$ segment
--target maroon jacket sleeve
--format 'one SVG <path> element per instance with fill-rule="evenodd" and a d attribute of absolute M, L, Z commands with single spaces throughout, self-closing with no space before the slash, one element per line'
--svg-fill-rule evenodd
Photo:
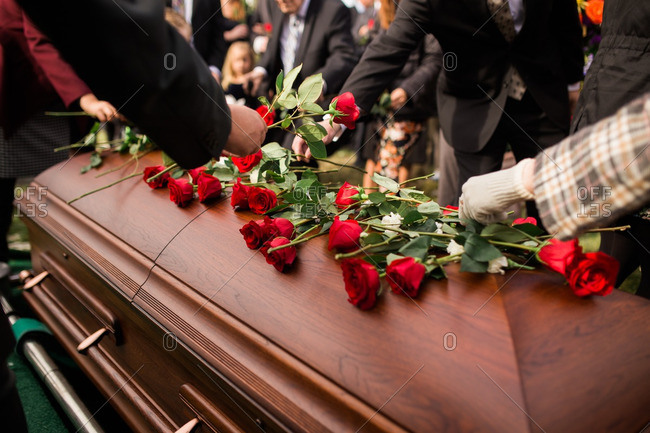
<path fill-rule="evenodd" d="M 23 12 L 23 24 L 24 32 L 30 51 L 63 102 L 68 107 L 82 96 L 92 92 L 88 87 L 76 74 L 70 65 L 64 61 L 59 53 L 44 34 L 43 35 Z"/>

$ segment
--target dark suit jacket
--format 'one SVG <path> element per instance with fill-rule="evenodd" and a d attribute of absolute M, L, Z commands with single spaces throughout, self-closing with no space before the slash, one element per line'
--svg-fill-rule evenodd
<path fill-rule="evenodd" d="M 19 0 L 24 9 L 43 32 L 48 35 L 60 52 L 99 98 L 111 102 L 118 110 L 135 123 L 178 163 L 187 168 L 203 165 L 213 156 L 218 157 L 229 136 L 231 127 L 230 113 L 220 86 L 216 83 L 204 61 L 170 25 L 165 22 L 163 13 L 164 3 L 159 0 L 110 0 L 106 1 L 68 0 Z"/>
<path fill-rule="evenodd" d="M 490 16 L 486 0 L 403 0 L 400 4 L 394 21 L 386 33 L 372 42 L 342 90 L 354 93 L 359 106 L 365 110 L 370 109 L 378 94 L 401 68 L 410 53 L 426 33 L 432 33 L 439 41 L 445 54 L 446 67 L 442 71 L 438 84 L 438 108 L 441 127 L 448 141 L 455 148 L 474 153 L 483 148 L 498 125 L 507 96 L 503 83 L 511 63 L 515 66 L 524 80 L 532 97 L 553 122 L 568 132 L 569 116 L 567 84 L 581 81 L 583 61 L 581 33 L 575 2 L 566 0 L 524 0 L 526 18 L 522 28 L 512 44 L 508 44 Z"/>
<path fill-rule="evenodd" d="M 327 94 L 338 93 L 343 83 L 352 70 L 357 60 L 351 30 L 351 19 L 349 9 L 339 0 L 311 0 L 308 8 L 301 40 L 296 55 L 295 64 L 303 64 L 302 70 L 294 85 L 296 89 L 305 77 L 321 72 L 327 85 Z M 275 78 L 283 67 L 280 55 L 280 36 L 282 31 L 284 15 L 274 2 L 271 9 L 273 32 L 266 51 L 259 64 L 266 69 L 269 75 L 268 85 L 263 88 L 270 90 L 274 89 Z"/>
<path fill-rule="evenodd" d="M 80 97 L 92 91 L 79 79 L 69 64 L 65 62 L 59 53 L 45 36 L 34 26 L 14 0 L 0 0 L 0 125 L 4 130 L 6 136 L 10 136 L 23 122 L 38 112 L 62 102 L 68 107 L 77 102 Z"/>
<path fill-rule="evenodd" d="M 224 29 L 226 25 L 226 21 L 222 14 L 220 0 L 194 0 L 191 23 L 193 31 L 193 44 L 195 48 L 208 65 L 222 68 L 223 63 L 227 49 L 227 45 L 223 36 Z M 166 0 L 166 6 L 171 8 L 171 0 Z"/>

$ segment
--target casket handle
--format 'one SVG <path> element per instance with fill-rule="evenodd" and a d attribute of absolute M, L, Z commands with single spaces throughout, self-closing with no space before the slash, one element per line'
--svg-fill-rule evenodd
<path fill-rule="evenodd" d="M 91 346 L 99 342 L 101 338 L 105 333 L 110 332 L 108 328 L 103 327 L 93 333 L 85 339 L 78 345 L 76 349 L 79 353 L 83 352 Z"/>
<path fill-rule="evenodd" d="M 200 422 L 198 418 L 194 418 L 178 429 L 175 433 L 190 433 L 199 423 Z"/>
<path fill-rule="evenodd" d="M 23 288 L 25 290 L 29 290 L 36 286 L 42 281 L 49 275 L 49 271 L 44 271 L 32 278 L 31 275 L 28 271 L 27 273 L 21 272 L 20 277 L 24 283 Z"/>

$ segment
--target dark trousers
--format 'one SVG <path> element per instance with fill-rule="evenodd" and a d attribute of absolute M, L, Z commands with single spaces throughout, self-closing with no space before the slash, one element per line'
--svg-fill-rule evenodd
<path fill-rule="evenodd" d="M 568 124 L 566 129 L 561 128 L 551 121 L 527 92 L 520 102 L 508 97 L 505 110 L 494 133 L 484 148 L 474 153 L 466 152 L 455 149 L 454 153 L 458 164 L 459 174 L 458 193 L 454 205 L 458 205 L 458 199 L 462 191 L 462 186 L 470 177 L 500 170 L 504 154 L 509 144 L 517 161 L 534 157 L 544 149 L 557 143 L 568 135 Z M 527 204 L 528 215 L 537 217 L 537 212 L 533 203 Z M 467 127 L 473 127 L 469 123 Z"/>
<path fill-rule="evenodd" d="M 630 229 L 624 232 L 605 232 L 601 233 L 601 241 L 600 250 L 618 260 L 620 264 L 619 273 L 617 277 L 616 286 L 620 286 L 627 277 L 641 265 L 641 281 L 636 293 L 637 295 L 650 299 L 650 221 L 634 216 L 630 216 L 619 219 L 615 225 L 631 225 Z"/>

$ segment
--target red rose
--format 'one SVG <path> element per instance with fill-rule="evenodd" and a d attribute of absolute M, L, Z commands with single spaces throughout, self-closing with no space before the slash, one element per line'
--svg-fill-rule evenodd
<path fill-rule="evenodd" d="M 293 263 L 296 257 L 296 250 L 295 246 L 291 246 L 268 253 L 268 249 L 283 245 L 290 243 L 289 239 L 282 237 L 277 237 L 266 243 L 262 250 L 263 253 L 266 258 L 267 263 L 272 264 L 278 271 L 282 272 L 285 268 Z"/>
<path fill-rule="evenodd" d="M 170 200 L 172 201 L 180 207 L 184 207 L 193 199 L 194 191 L 194 187 L 188 180 L 184 179 L 176 179 L 170 178 L 168 182 L 168 186 L 170 194 Z"/>
<path fill-rule="evenodd" d="M 231 204 L 233 208 L 239 207 L 239 209 L 248 209 L 249 207 L 248 197 L 251 187 L 241 184 L 241 178 L 237 178 L 236 182 L 232 189 Z"/>
<path fill-rule="evenodd" d="M 207 168 L 208 167 L 202 166 L 200 167 L 188 170 L 188 172 L 190 175 L 192 179 L 192 183 L 196 185 L 199 177 Z"/>
<path fill-rule="evenodd" d="M 353 250 L 359 247 L 358 242 L 362 229 L 357 221 L 349 219 L 344 221 L 340 221 L 339 216 L 336 216 L 333 223 L 330 228 L 329 235 L 328 249 L 331 250 L 335 248 L 341 251 L 348 251 Z"/>
<path fill-rule="evenodd" d="M 265 122 L 267 126 L 271 126 L 274 122 L 275 118 L 275 111 L 269 110 L 270 109 L 266 105 L 262 105 L 256 108 L 257 113 L 258 112 Z"/>
<path fill-rule="evenodd" d="M 268 22 L 266 23 L 264 23 L 264 31 L 267 33 L 271 33 L 272 31 L 272 24 Z"/>
<path fill-rule="evenodd" d="M 577 239 L 565 242 L 560 241 L 556 239 L 551 239 L 549 244 L 540 249 L 537 257 L 549 268 L 567 277 L 566 268 L 575 258 L 583 255 L 582 248 L 578 243 Z"/>
<path fill-rule="evenodd" d="M 283 237 L 290 239 L 294 238 L 294 224 L 290 221 L 284 218 L 276 218 L 272 219 L 266 216 L 264 220 L 265 224 L 265 227 L 269 227 L 271 230 L 267 230 L 272 236 L 276 236 Z"/>
<path fill-rule="evenodd" d="M 204 172 L 199 175 L 198 180 L 198 186 L 197 193 L 198 191 L 199 201 L 202 203 L 210 199 L 216 198 L 220 196 L 222 192 L 222 186 L 218 178 Z"/>
<path fill-rule="evenodd" d="M 346 92 L 336 97 L 332 100 L 332 104 L 335 104 L 335 108 L 338 113 L 333 118 L 333 122 L 336 123 L 342 124 L 349 129 L 355 129 L 355 122 L 360 116 L 359 108 L 356 106 L 354 97 L 351 92 Z"/>
<path fill-rule="evenodd" d="M 345 285 L 345 289 L 349 297 L 348 301 L 362 310 L 366 310 L 372 308 L 375 304 L 377 291 L 380 285 L 379 275 L 374 266 L 363 260 L 358 258 L 345 259 L 341 264 Z"/>
<path fill-rule="evenodd" d="M 264 188 L 253 187 L 249 190 L 248 199 L 248 204 L 251 211 L 257 214 L 264 214 L 277 205 L 277 198 L 276 194 L 272 190 Z"/>
<path fill-rule="evenodd" d="M 358 187 L 353 186 L 346 181 L 343 185 L 339 190 L 336 197 L 335 202 L 338 208 L 343 209 L 359 201 L 359 197 L 360 192 Z M 351 198 L 356 195 L 358 197 Z"/>
<path fill-rule="evenodd" d="M 243 236 L 245 241 L 248 248 L 252 249 L 256 249 L 263 245 L 268 239 L 264 229 L 257 221 L 252 220 L 245 224 L 239 231 Z"/>
<path fill-rule="evenodd" d="M 369 29 L 373 29 L 375 25 L 375 20 L 372 18 L 370 18 L 367 23 L 368 30 Z"/>
<path fill-rule="evenodd" d="M 577 296 L 597 295 L 604 296 L 612 292 L 619 269 L 619 264 L 617 260 L 600 251 L 593 253 L 587 253 L 578 257 L 569 265 L 567 279 L 572 289 Z"/>
<path fill-rule="evenodd" d="M 236 165 L 240 172 L 243 173 L 247 172 L 253 168 L 261 161 L 262 157 L 262 150 L 260 149 L 257 153 L 243 157 L 234 157 L 236 156 L 231 157 L 232 162 Z"/>
<path fill-rule="evenodd" d="M 420 286 L 426 272 L 425 266 L 411 257 L 394 260 L 386 269 L 386 278 L 390 285 L 393 292 L 399 294 L 403 294 L 410 297 L 417 296 Z"/>
<path fill-rule="evenodd" d="M 525 223 L 531 224 L 537 226 L 537 220 L 533 217 L 528 217 L 526 218 L 518 218 L 513 221 L 512 226 L 523 224 L 527 224 Z"/>
<path fill-rule="evenodd" d="M 165 170 L 166 166 L 160 165 L 158 166 L 152 166 L 144 168 L 143 179 L 144 181 L 150 188 L 155 189 L 160 188 L 166 186 L 170 178 L 169 173 L 166 173 L 151 181 L 150 183 L 146 180 Z"/>
<path fill-rule="evenodd" d="M 585 8 L 585 12 L 590 21 L 594 24 L 598 25 L 602 23 L 603 12 L 604 4 L 604 0 L 589 0 L 586 4 Z"/>
<path fill-rule="evenodd" d="M 448 209 L 443 209 L 443 215 L 449 215 L 453 213 L 458 211 L 458 206 L 448 205 L 444 207 Z"/>

